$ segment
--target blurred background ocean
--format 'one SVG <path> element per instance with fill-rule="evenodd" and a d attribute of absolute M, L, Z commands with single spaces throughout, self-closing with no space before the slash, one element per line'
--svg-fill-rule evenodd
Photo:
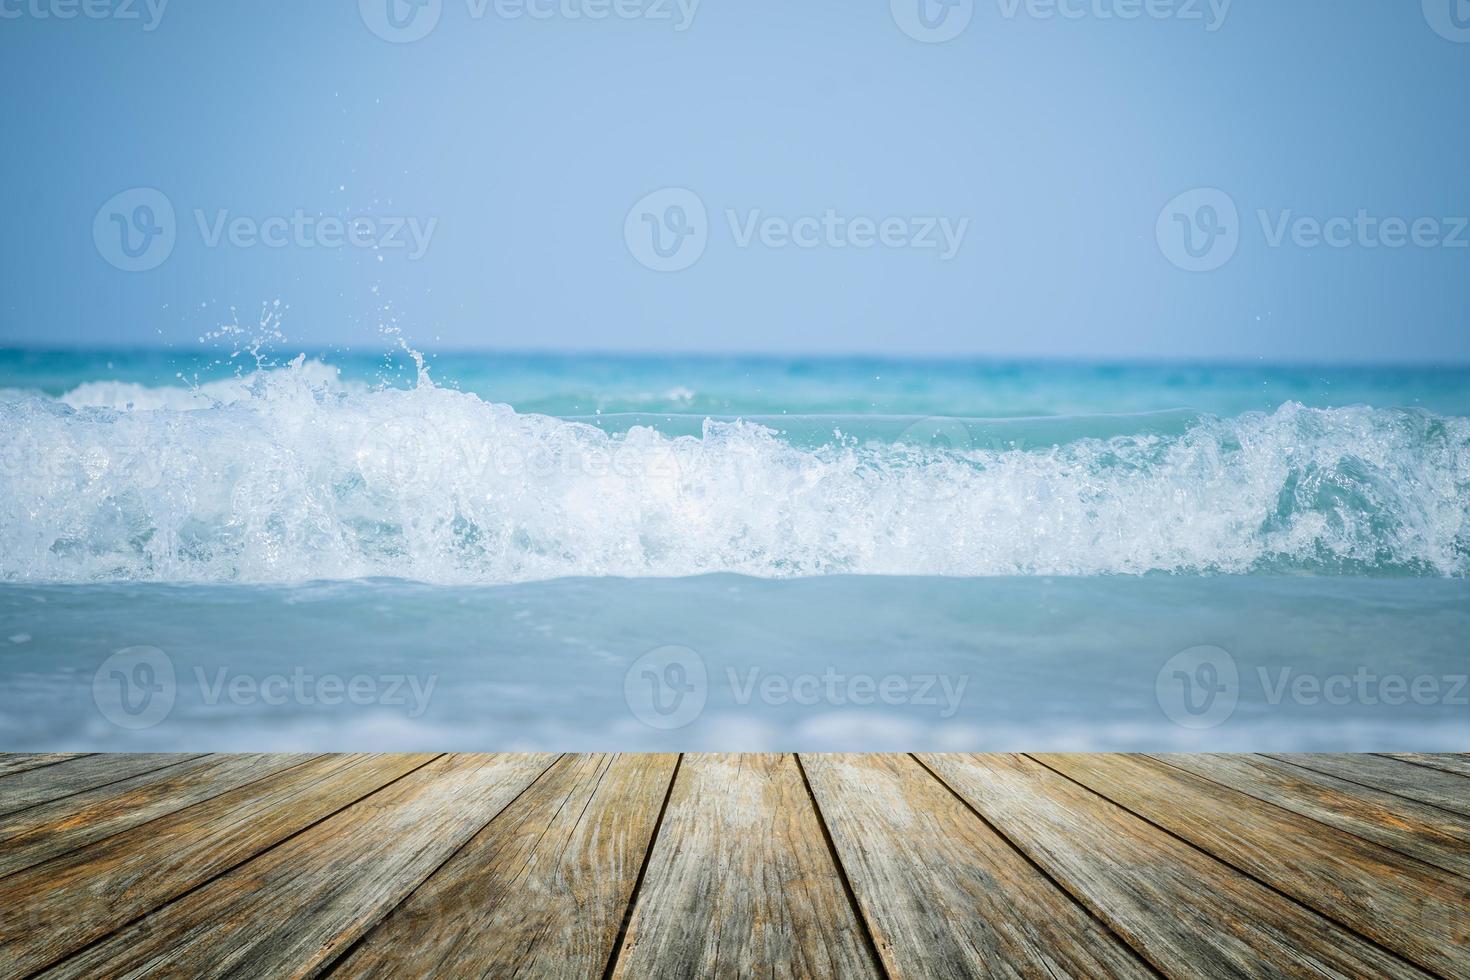
<path fill-rule="evenodd" d="M 0 79 L 7 87 L 0 173 L 0 748 L 719 748 L 1464 749 L 1470 561 L 1470 129 L 1457 123 L 1470 74 L 1470 23 L 1463 3 L 982 2 L 397 0 L 220 5 L 32 0 L 0 7 Z M 361 677 L 370 696 L 330 700 L 321 685 Z M 853 696 L 893 677 L 902 697 Z M 788 693 L 837 674 L 813 701 Z"/>

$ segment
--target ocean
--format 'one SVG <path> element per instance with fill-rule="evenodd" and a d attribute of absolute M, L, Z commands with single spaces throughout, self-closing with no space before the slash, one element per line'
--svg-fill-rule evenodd
<path fill-rule="evenodd" d="M 10 751 L 305 749 L 1140 750 L 1463 750 L 1470 738 L 1470 368 L 890 360 L 871 358 L 298 351 L 254 350 L 0 351 L 0 748 Z"/>

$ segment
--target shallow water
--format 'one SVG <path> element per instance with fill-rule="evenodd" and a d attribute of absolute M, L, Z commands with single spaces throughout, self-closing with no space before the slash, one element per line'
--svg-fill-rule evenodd
<path fill-rule="evenodd" d="M 778 581 L 722 575 L 671 579 L 573 579 L 495 587 L 444 587 L 382 580 L 281 586 L 122 584 L 0 587 L 1 743 L 14 750 L 506 749 L 1109 750 L 1461 750 L 1470 740 L 1465 638 L 1470 635 L 1470 584 L 1461 579 L 1199 577 L 989 578 L 831 577 Z"/>
<path fill-rule="evenodd" d="M 953 363 L 799 359 L 445 355 L 428 365 L 338 352 L 271 362 L 150 352 L 0 353 L 0 748 L 185 748 L 1274 749 L 1463 749 L 1470 733 L 1464 687 L 1470 620 L 1470 370 Z"/>

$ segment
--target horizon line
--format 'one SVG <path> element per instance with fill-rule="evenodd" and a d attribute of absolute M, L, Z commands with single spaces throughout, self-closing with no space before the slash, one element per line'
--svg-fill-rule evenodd
<path fill-rule="evenodd" d="M 1132 355 L 953 352 L 799 351 L 733 349 L 547 348 L 478 346 L 450 346 L 423 350 L 409 346 L 427 359 L 445 356 L 502 355 L 516 357 L 598 357 L 610 359 L 660 359 L 783 361 L 883 361 L 922 364 L 950 362 L 981 364 L 1066 364 L 1095 366 L 1128 365 L 1224 367 L 1349 368 L 1388 368 L 1455 371 L 1470 368 L 1470 358 L 1412 359 L 1377 359 L 1365 357 L 1322 358 L 1302 356 L 1180 355 Z M 32 343 L 0 341 L 0 354 L 163 353 L 172 354 L 219 353 L 215 348 L 166 343 L 104 344 Z M 287 344 L 272 356 L 281 357 L 339 352 L 411 359 L 409 352 L 388 345 L 380 350 L 369 345 L 349 343 Z"/>

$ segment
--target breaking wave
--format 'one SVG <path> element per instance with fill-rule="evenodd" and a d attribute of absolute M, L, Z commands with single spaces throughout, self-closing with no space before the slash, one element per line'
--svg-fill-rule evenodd
<path fill-rule="evenodd" d="M 390 576 L 440 583 L 498 583 L 566 576 L 673 576 L 725 572 L 774 577 L 840 573 L 932 575 L 1079 575 L 1178 572 L 1464 576 L 1470 568 L 1470 420 L 1415 410 L 1355 408 L 1309 409 L 1290 401 L 1272 412 L 1221 418 L 1193 413 L 999 422 L 952 419 L 708 419 L 692 416 L 574 420 L 532 415 L 427 381 L 407 390 L 345 385 L 329 366 L 299 359 L 289 367 L 189 389 L 91 382 L 56 399 L 11 391 L 0 394 L 0 581 L 276 582 Z"/>

